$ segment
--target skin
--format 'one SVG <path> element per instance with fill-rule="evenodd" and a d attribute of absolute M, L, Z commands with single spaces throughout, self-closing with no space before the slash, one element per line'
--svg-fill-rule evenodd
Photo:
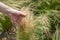
<path fill-rule="evenodd" d="M 0 3 L 0 12 L 2 12 L 2 13 L 7 15 L 11 20 L 13 23 L 18 24 L 21 19 L 22 18 L 26 16 L 27 15 L 22 12 L 14 9 L 8 6 L 1 2 Z"/>

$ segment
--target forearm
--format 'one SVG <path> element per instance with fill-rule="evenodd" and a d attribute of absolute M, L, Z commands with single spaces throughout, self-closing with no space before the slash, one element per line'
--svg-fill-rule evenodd
<path fill-rule="evenodd" d="M 1 2 L 0 3 L 0 12 L 5 13 L 7 13 L 9 8 L 11 8 L 7 6 Z"/>
<path fill-rule="evenodd" d="M 17 11 L 17 13 L 21 11 L 18 11 L 8 6 L 1 2 L 0 3 L 0 12 L 5 13 L 16 13 Z"/>

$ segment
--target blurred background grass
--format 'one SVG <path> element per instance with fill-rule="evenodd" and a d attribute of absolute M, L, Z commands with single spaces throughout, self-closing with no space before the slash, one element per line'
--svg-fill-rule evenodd
<path fill-rule="evenodd" d="M 16 30 L 17 28 L 16 35 L 16 40 L 60 40 L 60 30 L 59 32 L 60 28 L 60 0 L 0 0 L 0 1 L 13 8 L 24 12 L 28 14 L 27 18 L 26 16 L 27 21 L 30 21 L 28 23 L 28 27 L 25 28 L 24 33 L 21 33 L 19 29 L 17 27 Z M 0 33 L 4 32 L 3 31 L 8 29 L 11 23 L 10 19 L 3 14 L 0 13 Z"/>

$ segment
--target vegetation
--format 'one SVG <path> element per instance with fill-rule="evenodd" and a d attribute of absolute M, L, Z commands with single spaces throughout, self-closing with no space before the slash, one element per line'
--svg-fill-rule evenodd
<path fill-rule="evenodd" d="M 0 0 L 2 2 L 8 5 L 8 6 L 11 6 L 12 8 L 22 11 L 28 15 L 25 18 L 21 19 L 19 26 L 17 26 L 16 25 L 11 23 L 11 20 L 6 15 L 0 13 L 0 35 L 2 35 L 2 33 L 7 32 L 8 34 L 7 34 L 7 38 L 9 38 L 7 40 L 11 39 L 10 40 L 13 40 L 14 39 L 15 40 L 16 39 L 16 40 L 60 40 L 60 31 L 59 30 L 60 30 L 60 0 Z M 10 35 L 9 33 L 10 33 L 11 27 L 12 29 L 15 29 L 14 35 L 15 34 L 14 37 L 11 36 L 11 37 L 9 36 L 8 35 Z M 4 38 L 0 36 L 0 40 L 1 40 L 1 38 Z M 12 33 L 11 35 L 13 35 L 13 33 L 11 32 Z M 12 37 L 12 38 L 11 37 Z"/>

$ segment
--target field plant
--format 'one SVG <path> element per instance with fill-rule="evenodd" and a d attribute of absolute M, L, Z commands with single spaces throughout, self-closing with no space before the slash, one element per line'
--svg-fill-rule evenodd
<path fill-rule="evenodd" d="M 2 35 L 5 32 L 9 33 L 9 29 L 12 29 L 12 28 L 15 29 L 15 32 L 14 32 L 15 35 L 13 37 L 12 36 L 10 37 L 10 36 L 8 36 L 9 34 L 7 34 L 7 38 L 8 38 L 8 40 L 10 39 L 10 40 L 13 40 L 14 39 L 14 40 L 60 40 L 60 31 L 59 30 L 60 30 L 60 0 L 0 0 L 2 2 L 13 8 L 19 10 L 27 14 L 28 15 L 20 20 L 19 26 L 18 26 L 12 23 L 10 19 L 5 14 L 2 14 L 0 13 L 0 33 Z M 2 36 L 0 36 L 0 38 L 2 38 Z M 11 33 L 12 33 L 12 32 Z M 11 37 L 12 37 L 12 38 Z M 0 39 L 1 40 L 1 39 Z"/>

